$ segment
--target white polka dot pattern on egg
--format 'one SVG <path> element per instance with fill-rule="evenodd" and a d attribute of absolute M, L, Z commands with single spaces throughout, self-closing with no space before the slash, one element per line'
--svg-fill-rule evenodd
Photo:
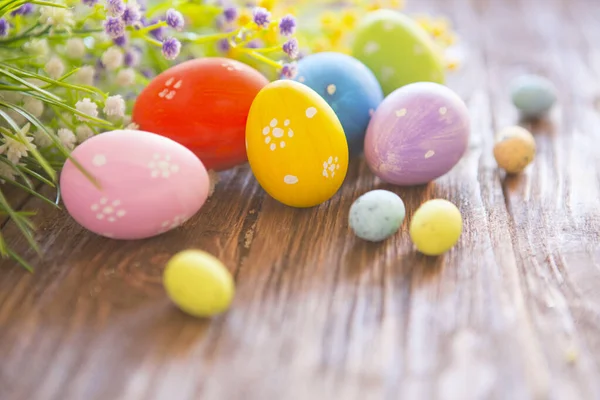
<path fill-rule="evenodd" d="M 92 160 L 92 164 L 95 166 L 100 167 L 106 165 L 107 159 L 106 161 L 106 156 L 102 154 L 96 154 Z"/>
<path fill-rule="evenodd" d="M 93 213 L 94 213 L 97 220 L 105 220 L 111 223 L 115 222 L 118 219 L 123 217 L 128 213 L 123 209 L 119 208 L 121 201 L 117 199 L 111 202 L 109 200 L 107 197 L 101 197 L 98 202 L 91 205 L 90 208 Z"/>
<path fill-rule="evenodd" d="M 377 42 L 371 41 L 367 43 L 364 48 L 364 54 L 366 55 L 370 55 L 376 52 L 380 49 L 380 45 Z"/>
<path fill-rule="evenodd" d="M 186 222 L 188 218 L 184 215 L 178 215 L 171 220 L 167 220 L 162 222 L 159 232 L 164 232 L 168 230 L 170 230 L 182 225 L 182 224 Z"/>
<path fill-rule="evenodd" d="M 265 135 L 265 144 L 269 145 L 269 149 L 272 151 L 276 150 L 278 146 L 282 149 L 286 147 L 286 143 L 284 139 L 285 134 L 285 130 L 279 127 L 279 121 L 275 118 L 270 121 L 269 126 L 264 127 L 262 131 L 263 135 Z M 292 138 L 294 134 L 293 130 L 291 128 L 287 128 L 287 137 Z M 288 127 L 290 124 L 290 120 L 286 119 L 283 123 L 284 127 Z"/>
<path fill-rule="evenodd" d="M 177 89 L 181 88 L 182 84 L 182 80 L 178 80 L 173 86 L 173 84 L 176 78 L 172 77 L 165 82 L 165 88 L 160 92 L 158 96 L 161 98 L 165 98 L 168 100 L 170 100 L 174 98 L 176 94 L 176 89 Z M 171 84 L 174 90 L 171 90 Z"/>
<path fill-rule="evenodd" d="M 402 108 L 402 109 L 395 111 L 395 115 L 400 118 L 401 117 L 405 116 L 407 114 L 407 110 L 406 108 Z"/>
<path fill-rule="evenodd" d="M 310 107 L 306 109 L 306 117 L 310 119 L 311 118 L 313 118 L 316 114 L 317 113 L 317 109 L 314 107 Z"/>
<path fill-rule="evenodd" d="M 340 167 L 338 163 L 338 157 L 335 157 L 331 156 L 324 162 L 323 163 L 323 170 L 322 175 L 327 178 L 333 178 L 335 175 L 335 171 L 339 169 Z"/>
<path fill-rule="evenodd" d="M 284 183 L 290 185 L 298 183 L 298 177 L 293 175 L 286 175 L 284 178 Z"/>
<path fill-rule="evenodd" d="M 151 171 L 151 177 L 154 178 L 162 177 L 163 178 L 169 178 L 173 174 L 179 172 L 179 166 L 171 162 L 171 155 L 166 155 L 162 156 L 159 154 L 153 154 L 153 160 L 149 162 L 147 166 Z"/>

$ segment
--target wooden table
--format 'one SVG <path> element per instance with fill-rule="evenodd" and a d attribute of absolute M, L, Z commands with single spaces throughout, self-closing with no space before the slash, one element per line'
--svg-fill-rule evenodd
<path fill-rule="evenodd" d="M 396 188 L 377 182 L 362 161 L 353 163 L 341 193 L 327 203 L 309 210 L 290 209 L 264 195 L 246 166 L 223 174 L 214 196 L 193 220 L 173 232 L 142 242 L 118 242 L 98 237 L 77 226 L 63 211 L 54 211 L 32 198 L 11 198 L 25 209 L 39 209 L 39 238 L 47 255 L 33 275 L 5 260 L 0 271 L 0 399 L 94 400 L 99 399 L 249 400 L 342 399 L 568 399 L 600 399 L 600 97 L 600 2 L 596 0 L 440 0 L 434 1 L 410 0 L 410 11 L 435 11 L 449 16 L 459 31 L 468 57 L 462 69 L 449 77 L 449 85 L 467 101 L 472 117 L 472 141 L 466 156 L 452 172 L 426 187 Z M 406 201 L 409 220 L 419 203 L 434 197 L 446 198 L 458 204 L 465 219 L 460 245 L 442 258 L 428 258 L 416 254 L 409 241 L 406 222 L 399 234 L 382 244 L 368 244 L 353 237 L 346 224 L 349 205 L 360 193 L 376 188 L 392 189 Z M 161 273 L 168 258 L 178 249 L 202 248 L 220 257 L 236 276 L 237 296 L 229 313 L 209 321 L 190 318 L 171 306 L 161 285 Z M 514 76 L 532 71 L 549 77 L 560 90 L 559 104 L 546 121 L 524 125 L 534 131 L 539 151 L 534 164 L 521 176 L 506 178 L 497 170 L 492 154 L 494 131 L 517 122 L 517 115 L 509 100 L 507 84 Z M 12 224 L 5 224 L 3 232 L 20 252 L 27 247 Z"/>

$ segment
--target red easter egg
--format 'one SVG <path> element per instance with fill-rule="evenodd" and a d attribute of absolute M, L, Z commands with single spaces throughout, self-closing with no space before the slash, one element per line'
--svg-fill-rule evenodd
<path fill-rule="evenodd" d="M 246 122 L 251 105 L 258 92 L 270 82 L 262 74 L 247 65 L 234 60 L 223 58 L 202 58 L 185 62 L 168 69 L 153 79 L 138 97 L 134 106 L 132 118 L 141 130 L 155 133 L 169 138 L 185 146 L 199 157 L 207 169 L 224 170 L 246 162 L 245 130 Z"/>

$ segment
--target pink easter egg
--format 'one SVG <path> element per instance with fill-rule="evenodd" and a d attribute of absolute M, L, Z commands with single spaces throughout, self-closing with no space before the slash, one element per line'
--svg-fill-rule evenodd
<path fill-rule="evenodd" d="M 64 165 L 60 178 L 60 183 L 63 202 L 70 215 L 85 228 L 102 236 L 119 239 L 140 239 L 154 236 L 172 229 L 182 224 L 196 213 L 207 199 L 209 188 L 209 178 L 204 165 L 190 150 L 170 139 L 149 132 L 129 130 L 118 130 L 100 134 L 85 141 L 72 152 L 72 157 L 84 167 L 95 179 L 100 189 L 69 160 Z"/>
<path fill-rule="evenodd" d="M 470 123 L 468 109 L 460 97 L 448 87 L 433 82 L 419 82 L 404 86 L 390 94 L 378 107 L 369 124 L 365 139 L 365 158 L 371 170 L 384 181 L 398 185 L 415 185 L 427 183 L 449 172 L 459 161 L 467 149 L 470 132 Z"/>

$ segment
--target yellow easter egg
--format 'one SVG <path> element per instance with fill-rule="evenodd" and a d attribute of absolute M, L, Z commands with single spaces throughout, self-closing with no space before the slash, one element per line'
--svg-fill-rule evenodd
<path fill-rule="evenodd" d="M 250 109 L 246 127 L 246 145 L 249 164 L 259 183 L 270 196 L 287 205 L 295 207 L 312 207 L 330 199 L 338 190 L 342 184 L 346 175 L 348 164 L 348 146 L 342 126 L 335 113 L 325 100 L 313 90 L 303 84 L 289 80 L 279 80 L 266 85 L 256 97 Z"/>
<path fill-rule="evenodd" d="M 463 223 L 461 214 L 458 208 L 452 203 L 443 199 L 433 199 L 422 204 L 413 215 L 409 229 L 410 236 L 418 251 L 426 255 L 433 256 L 441 255 L 451 249 L 458 241 L 462 232 L 462 227 Z"/>
<path fill-rule="evenodd" d="M 235 289 L 232 276 L 219 259 L 206 252 L 198 250 L 186 250 L 175 255 L 168 262 L 163 274 L 163 284 L 170 299 L 183 311 L 191 315 L 199 317 L 207 317 L 219 314 L 228 309 L 233 298 Z"/>

